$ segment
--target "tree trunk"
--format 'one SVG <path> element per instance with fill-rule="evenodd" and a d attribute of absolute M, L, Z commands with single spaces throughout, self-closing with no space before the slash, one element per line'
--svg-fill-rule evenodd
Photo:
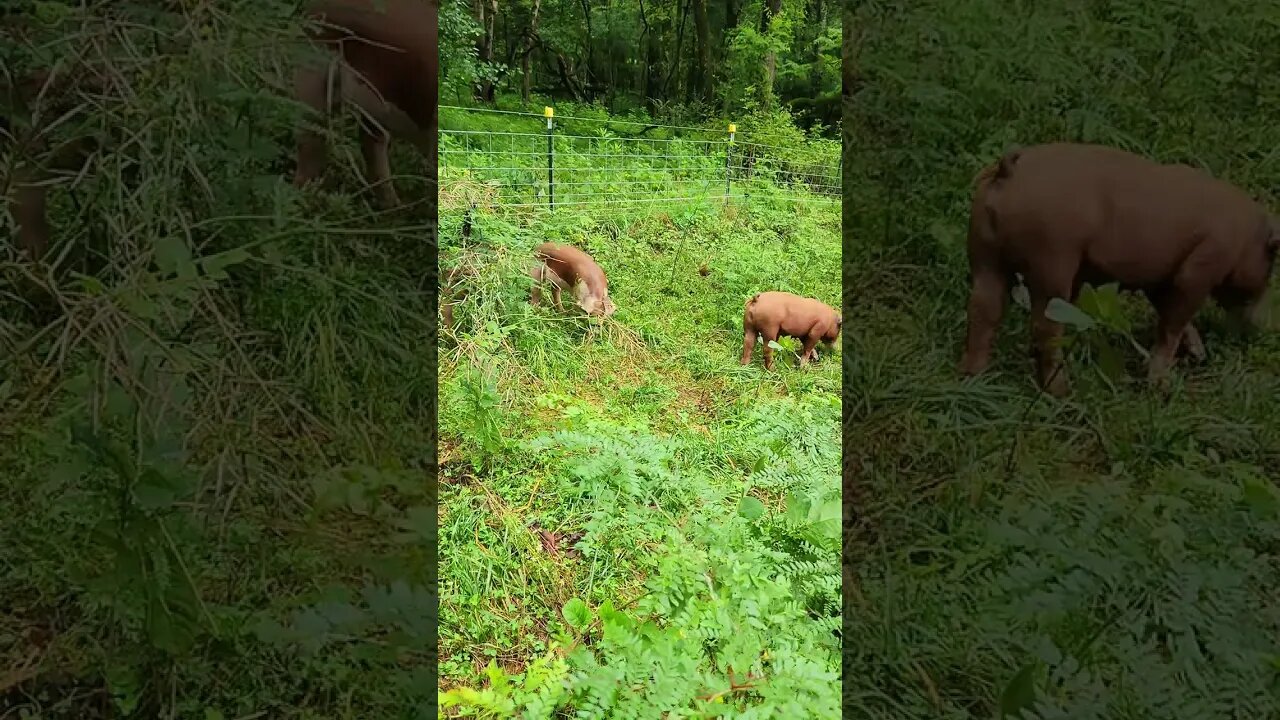
<path fill-rule="evenodd" d="M 598 83 L 594 38 L 589 0 L 581 0 L 584 15 L 586 34 L 585 40 L 586 48 L 586 59 L 584 71 L 586 76 L 585 83 L 588 88 L 595 87 Z"/>
<path fill-rule="evenodd" d="M 639 0 L 640 17 L 643 29 L 643 41 L 645 48 L 645 67 L 642 82 L 642 92 L 648 107 L 651 111 L 654 105 L 654 101 L 659 98 L 662 83 L 660 39 L 654 29 L 649 24 L 644 5 L 644 0 Z"/>
<path fill-rule="evenodd" d="M 531 91 L 531 65 L 530 58 L 536 46 L 537 30 L 541 0 L 533 0 L 531 23 L 525 34 L 525 47 L 521 58 L 522 78 L 522 100 L 529 103 Z"/>
<path fill-rule="evenodd" d="M 712 85 L 711 80 L 712 69 L 711 56 L 711 43 L 707 7 L 707 0 L 692 0 L 694 13 L 695 31 L 697 42 L 697 63 L 691 67 L 689 92 L 692 97 L 710 102 Z"/>
<path fill-rule="evenodd" d="M 765 83 L 762 89 L 762 101 L 767 107 L 771 107 L 774 95 L 773 90 L 776 77 L 776 66 L 777 60 L 776 53 L 770 50 L 765 57 Z M 760 26 L 760 35 L 767 35 L 772 25 L 772 19 L 781 11 L 781 0 L 764 0 Z"/>
<path fill-rule="evenodd" d="M 677 32 L 677 37 L 671 67 L 666 79 L 663 84 L 663 96 L 668 96 L 667 90 L 670 85 L 671 80 L 676 76 L 680 68 L 682 57 L 682 46 L 685 23 L 688 14 L 689 4 L 692 0 L 687 0 L 679 4 L 680 12 L 680 17 Z M 679 87 L 677 86 L 674 94 L 679 94 Z"/>
<path fill-rule="evenodd" d="M 572 65 L 562 52 L 555 51 L 557 66 L 561 76 L 564 86 L 573 96 L 576 102 L 584 99 L 584 91 L 582 88 L 582 84 L 577 78 L 574 69 Z"/>
<path fill-rule="evenodd" d="M 481 37 L 477 40 L 478 60 L 483 65 L 492 64 L 494 53 L 496 22 L 496 18 L 498 11 L 498 0 L 476 0 L 476 18 L 482 30 Z M 486 78 L 480 82 L 477 88 L 477 100 L 489 103 L 494 101 L 495 90 L 493 82 Z"/>

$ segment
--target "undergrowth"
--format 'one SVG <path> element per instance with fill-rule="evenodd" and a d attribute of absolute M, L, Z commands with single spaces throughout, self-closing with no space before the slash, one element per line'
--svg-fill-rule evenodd
<path fill-rule="evenodd" d="M 828 356 L 805 369 L 794 367 L 798 345 L 785 339 L 772 374 L 764 371 L 759 348 L 750 367 L 740 366 L 743 304 L 756 292 L 778 288 L 837 303 L 838 221 L 834 206 L 762 201 L 748 205 L 709 203 L 678 209 L 594 210 L 516 215 L 476 211 L 464 227 L 464 213 L 442 213 L 442 267 L 466 267 L 468 295 L 456 309 L 457 328 L 443 332 L 441 348 L 441 704 L 448 717 L 602 718 L 833 717 L 838 713 L 839 596 L 838 361 Z M 606 271 L 618 312 L 604 322 L 530 303 L 527 271 L 535 245 L 551 240 L 586 249 Z"/>
<path fill-rule="evenodd" d="M 89 131 L 103 140 L 83 174 L 60 178 L 50 195 L 54 244 L 44 264 L 33 263 L 6 241 L 0 251 L 0 706 L 4 718 L 325 718 L 430 717 L 434 707 L 434 545 L 434 238 L 430 202 L 394 215 L 371 212 L 359 182 L 354 117 L 336 119 L 328 186 L 297 193 L 290 185 L 294 131 L 303 115 L 288 98 L 301 27 L 293 3 L 35 3 L 29 42 L 4 42 L 5 66 L 16 73 L 72 54 L 108 73 L 106 89 L 69 97 L 80 109 L 54 128 L 54 139 Z M 402 195 L 432 197 L 418 158 L 394 145 Z M 4 168 L 15 157 L 6 142 Z"/>
<path fill-rule="evenodd" d="M 1280 716 L 1280 611 L 1273 588 L 1280 579 L 1280 499 L 1274 483 L 1280 469 L 1280 337 L 1273 328 L 1249 342 L 1228 331 L 1221 311 L 1211 306 L 1200 316 L 1210 357 L 1202 366 L 1182 359 L 1167 395 L 1147 386 L 1141 348 L 1152 342 L 1154 314 L 1144 302 L 1104 288 L 1079 302 L 1086 315 L 1067 311 L 1072 395 L 1058 402 L 1033 387 L 1027 310 L 1011 301 L 990 374 L 968 382 L 957 378 L 968 288 L 963 246 L 973 175 L 1010 145 L 1062 140 L 1106 143 L 1161 159 L 1203 165 L 1273 205 L 1278 172 L 1274 116 L 1280 99 L 1274 44 L 1280 39 L 1273 6 L 1229 2 L 1215 8 L 1138 0 L 1050 5 L 967 0 L 896 8 L 873 2 L 849 10 L 853 76 L 845 97 L 846 291 L 853 309 L 845 319 L 846 498 L 852 499 L 846 539 L 844 709 L 847 716 L 887 718 L 1071 718 L 1144 719 L 1255 718 Z"/>

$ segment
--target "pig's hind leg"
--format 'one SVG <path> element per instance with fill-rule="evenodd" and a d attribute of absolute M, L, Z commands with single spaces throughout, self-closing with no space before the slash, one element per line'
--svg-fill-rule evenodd
<path fill-rule="evenodd" d="M 964 377 L 981 374 L 989 366 L 995 337 L 1006 307 L 1010 288 L 1010 278 L 999 265 L 994 263 L 980 265 L 972 270 L 972 285 L 967 311 L 967 332 L 966 347 L 959 370 Z"/>
<path fill-rule="evenodd" d="M 749 324 L 744 322 L 744 333 L 742 354 L 740 360 L 740 365 L 746 365 L 750 364 L 754 347 L 760 334 Z"/>
<path fill-rule="evenodd" d="M 766 370 L 772 370 L 773 366 L 773 357 L 774 351 L 770 343 L 775 343 L 779 334 L 776 328 L 770 329 L 761 329 L 760 336 L 764 343 L 764 347 L 763 351 L 765 360 L 765 366 Z"/>
<path fill-rule="evenodd" d="M 294 93 L 296 98 L 314 112 L 315 117 L 309 117 L 299 133 L 294 183 L 295 187 L 302 187 L 315 179 L 323 172 L 327 159 L 327 145 L 325 137 L 317 128 L 309 127 L 311 123 L 325 120 L 334 110 L 340 88 L 332 87 L 330 80 L 337 78 L 330 70 L 336 69 L 336 65 L 316 64 L 298 68 L 294 74 Z"/>

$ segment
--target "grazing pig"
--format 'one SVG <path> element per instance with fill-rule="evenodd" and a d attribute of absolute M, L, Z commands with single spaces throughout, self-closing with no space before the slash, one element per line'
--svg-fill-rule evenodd
<path fill-rule="evenodd" d="M 579 306 L 590 315 L 609 317 L 617 310 L 609 296 L 607 279 L 601 268 L 588 254 L 574 247 L 546 242 L 535 249 L 535 256 L 538 262 L 532 267 L 529 274 L 534 281 L 531 297 L 531 304 L 538 305 L 541 297 L 541 283 L 552 282 L 553 299 L 557 307 L 561 307 L 561 290 L 571 289 Z"/>
<path fill-rule="evenodd" d="M 1251 324 L 1265 294 L 1280 240 L 1280 225 L 1261 206 L 1239 189 L 1189 166 L 1160 164 L 1123 151 L 1094 145 L 1050 144 L 1013 150 L 978 175 L 971 211 L 968 244 L 972 286 L 968 310 L 968 342 L 960 368 L 963 375 L 979 374 L 989 365 L 993 342 L 1015 272 L 1024 277 L 1031 301 L 1034 353 L 1041 387 L 1060 397 L 1068 391 L 1059 346 L 1063 328 L 1044 315 L 1051 298 L 1075 299 L 1083 283 L 1117 283 L 1124 289 L 1142 291 L 1154 305 L 1160 318 L 1148 368 L 1149 379 L 1159 382 L 1166 378 L 1181 344 L 1193 355 L 1204 356 L 1203 343 L 1190 321 L 1209 296 Z"/>
<path fill-rule="evenodd" d="M 400 204 L 391 181 L 388 153 L 390 133 L 408 140 L 421 152 L 430 168 L 435 168 L 437 147 L 437 18 L 438 0 L 319 0 L 310 4 L 309 16 L 321 25 L 312 38 L 332 51 L 328 66 L 309 63 L 294 75 L 297 98 L 324 116 L 334 111 L 340 99 L 350 101 L 362 110 L 360 138 L 368 182 L 374 188 L 377 201 L 386 209 Z M 326 154 L 325 137 L 313 130 L 305 130 L 300 137 L 294 185 L 303 186 L 322 173 Z"/>
<path fill-rule="evenodd" d="M 816 345 L 820 340 L 829 351 L 841 330 L 842 318 L 838 312 L 820 301 L 784 292 L 765 292 L 754 295 L 745 305 L 743 321 L 744 336 L 743 351 L 740 363 L 745 366 L 750 363 L 755 344 L 761 337 L 765 343 L 764 353 L 766 369 L 773 369 L 773 350 L 768 344 L 783 334 L 803 341 L 803 350 L 798 363 L 803 366 L 814 356 Z"/>

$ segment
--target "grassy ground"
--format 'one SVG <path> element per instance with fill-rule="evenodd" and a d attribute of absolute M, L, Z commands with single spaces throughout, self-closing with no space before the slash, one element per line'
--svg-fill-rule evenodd
<path fill-rule="evenodd" d="M 335 122 L 334 160 L 323 187 L 298 192 L 288 184 L 298 113 L 288 103 L 287 53 L 301 30 L 293 3 L 266 2 L 227 8 L 115 3 L 41 4 L 37 43 L 48 52 L 79 51 L 118 70 L 118 82 L 92 100 L 92 110 L 58 125 L 57 136 L 80 124 L 107 138 L 82 177 L 51 191 L 54 268 L 35 266 L 0 240 L 0 716 L 34 718 L 423 718 L 433 716 L 434 508 L 429 470 L 435 435 L 431 207 L 376 214 L 360 184 L 354 117 Z M 406 199 L 430 197 L 416 157 L 395 144 L 398 189 Z"/>
<path fill-rule="evenodd" d="M 1179 386 L 1164 398 L 1135 381 L 1116 387 L 1081 353 L 1074 355 L 1075 394 L 1061 402 L 1038 396 L 1032 385 L 1025 316 L 1007 322 L 999 367 L 981 382 L 961 383 L 952 374 L 962 339 L 962 297 L 920 269 L 897 273 L 937 292 L 932 302 L 910 292 L 876 294 L 877 309 L 845 321 L 859 329 L 846 356 L 846 400 L 862 412 L 847 430 L 860 471 L 853 492 L 858 520 L 847 550 L 853 570 L 847 631 L 846 706 L 876 717 L 967 718 L 1034 696 L 1042 703 L 1039 717 L 1270 717 L 1280 710 L 1276 671 L 1280 616 L 1272 592 L 1280 570 L 1280 497 L 1272 484 L 1280 467 L 1280 344 L 1274 334 L 1249 348 L 1213 334 L 1214 356 L 1205 367 L 1184 369 Z M 1128 370 L 1141 378 L 1140 358 L 1131 357 Z M 885 265 L 868 264 L 861 268 L 882 277 Z"/>
<path fill-rule="evenodd" d="M 514 219 L 478 213 L 464 261 L 480 269 L 470 296 L 458 311 L 459 331 L 441 345 L 441 683 L 448 701 L 502 715 L 501 709 L 573 706 L 590 717 L 655 717 L 663 708 L 686 707 L 702 718 L 725 706 L 740 708 L 740 717 L 832 717 L 836 711 L 838 489 L 838 361 L 829 357 L 806 369 L 794 368 L 794 354 L 782 353 L 773 373 L 764 372 L 759 350 L 751 367 L 740 367 L 742 305 L 755 291 L 781 289 L 838 302 L 838 219 L 833 205 L 722 205 L 713 203 L 674 211 L 643 212 L 621 221 L 590 211 Z M 529 305 L 526 269 L 533 246 L 550 239 L 586 248 L 606 270 L 619 311 L 603 324 Z M 496 669 L 484 696 L 468 691 L 491 662 Z M 533 683 L 564 680 L 566 690 L 536 695 Z"/>
<path fill-rule="evenodd" d="M 1276 29 L 1246 4 L 1198 13 L 1150 1 L 1018 8 L 984 0 L 965 0 L 879 16 L 869 8 L 847 18 L 862 32 L 856 65 L 865 81 L 847 96 L 845 290 L 854 309 L 846 318 L 845 376 L 847 497 L 854 517 L 846 543 L 844 708 L 850 716 L 888 718 L 1246 718 L 1280 716 L 1280 607 L 1273 593 L 1280 574 L 1280 337 L 1274 328 L 1249 343 L 1231 334 L 1216 307 L 1201 315 L 1210 358 L 1201 366 L 1183 364 L 1168 395 L 1146 386 L 1142 355 L 1130 343 L 1150 344 L 1154 315 L 1142 302 L 1125 300 L 1114 306 L 1133 328 L 1068 329 L 1073 393 L 1059 402 L 1033 389 L 1027 311 L 1011 303 L 990 375 L 966 383 L 957 378 L 968 289 L 963 244 L 971 177 L 1007 144 L 1069 139 L 1117 144 L 1158 158 L 1203 164 L 1268 201 L 1275 186 L 1274 126 L 1259 120 L 1277 107 L 1273 58 L 1261 50 L 1276 42 Z M 1119 374 L 1100 352 L 1105 345 L 1119 350 L 1124 366 Z M 1212 74 L 1227 63 L 1232 77 Z"/>

